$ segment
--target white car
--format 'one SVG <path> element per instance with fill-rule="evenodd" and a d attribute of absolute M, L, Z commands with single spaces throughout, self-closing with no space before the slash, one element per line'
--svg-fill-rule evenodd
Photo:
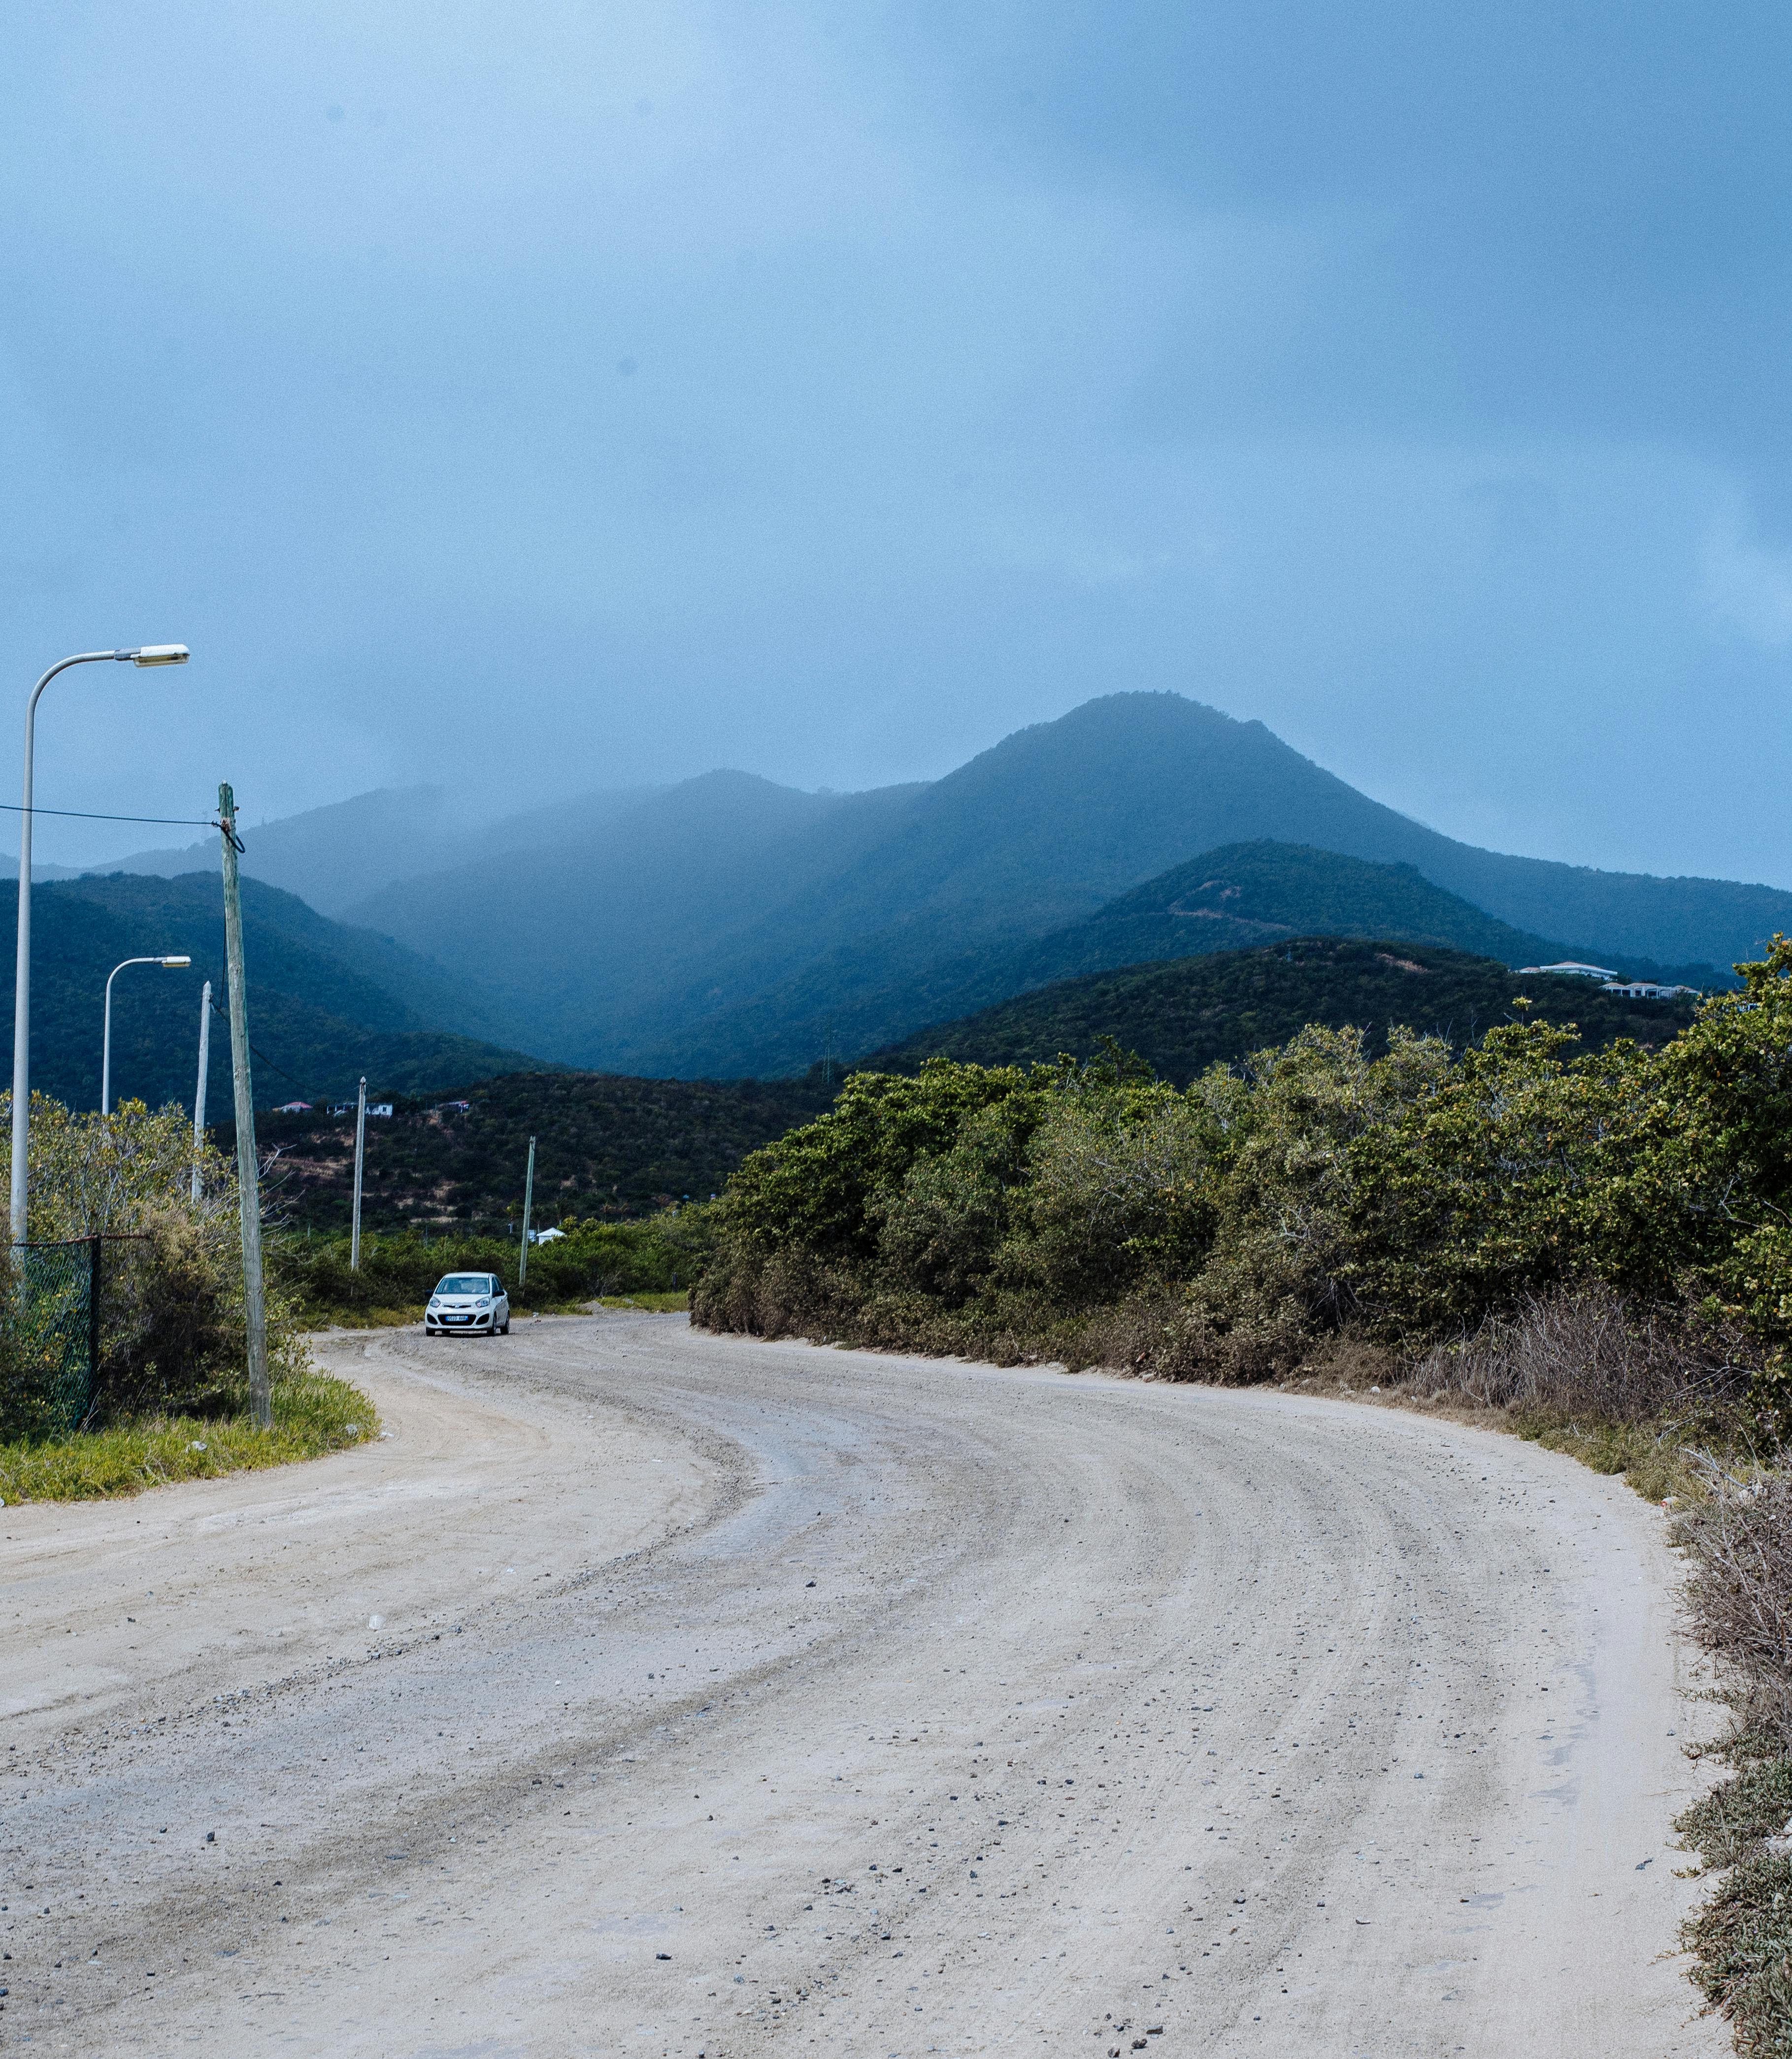
<path fill-rule="evenodd" d="M 471 1332 L 488 1334 L 508 1334 L 510 1325 L 510 1306 L 500 1277 L 480 1272 L 444 1275 L 429 1299 L 425 1314 L 426 1335 Z"/>

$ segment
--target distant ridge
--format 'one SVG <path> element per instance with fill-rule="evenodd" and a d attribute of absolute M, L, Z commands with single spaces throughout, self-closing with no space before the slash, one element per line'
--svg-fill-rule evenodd
<path fill-rule="evenodd" d="M 135 966 L 119 978 L 114 994 L 113 1066 L 116 1095 L 191 1107 L 196 1084 L 200 997 L 208 976 L 224 1005 L 222 898 L 218 875 L 189 874 L 173 880 L 128 874 L 38 885 L 34 894 L 33 1086 L 79 1109 L 98 1105 L 104 985 L 110 970 L 128 957 L 183 951 L 194 960 L 189 970 Z M 439 1029 L 440 1004 L 453 979 L 387 940 L 329 922 L 295 897 L 249 879 L 242 890 L 256 1105 L 348 1096 L 364 1073 L 376 1095 L 436 1093 L 462 1081 L 541 1065 L 523 1050 Z M 208 1097 L 214 1118 L 230 1112 L 229 1041 L 220 1019 L 211 1037 Z M 16 882 L 0 882 L 0 929 L 16 922 Z M 10 1067 L 12 1022 L 7 1015 L 0 1041 Z"/>
<path fill-rule="evenodd" d="M 1333 935 L 1439 943 L 1509 964 L 1567 957 L 1567 947 L 1510 927 L 1428 881 L 1412 866 L 1380 864 L 1300 846 L 1262 840 L 1210 850 L 1111 902 L 1088 920 L 1033 942 L 955 960 L 924 984 L 925 996 L 942 1014 L 968 1011 L 1081 974 L 1237 950 L 1295 936 Z"/>
<path fill-rule="evenodd" d="M 1517 977 L 1504 966 L 1470 954 L 1403 940 L 1302 938 L 1267 947 L 1109 970 L 1061 982 L 957 1021 L 932 1026 L 858 1061 L 854 1070 L 910 1072 L 934 1055 L 986 1065 L 1050 1063 L 1061 1053 L 1086 1059 L 1109 1036 L 1149 1061 L 1161 1076 L 1182 1085 L 1214 1062 L 1235 1062 L 1261 1049 L 1284 1043 L 1308 1023 L 1366 1030 L 1372 1049 L 1383 1049 L 1392 1024 L 1465 1043 L 1499 1023 L 1523 1019 L 1576 1025 L 1587 1046 L 1601 1046 L 1623 1035 L 1657 1046 L 1692 1018 L 1690 1002 L 1631 1002 L 1574 977 Z"/>
<path fill-rule="evenodd" d="M 396 881 L 463 863 L 476 853 L 490 858 L 515 850 L 550 846 L 587 834 L 637 805 L 653 790 L 641 788 L 600 791 L 517 815 L 494 818 L 477 798 L 432 784 L 401 789 L 381 789 L 245 830 L 244 875 L 295 894 L 324 914 L 335 916 Z M 148 850 L 80 872 L 61 867 L 58 877 L 107 876 L 117 873 L 170 877 L 217 867 L 216 836 L 185 846 Z"/>
<path fill-rule="evenodd" d="M 1006 949 L 1073 926 L 1145 882 L 1221 847 L 1269 838 L 1385 864 L 1402 864 L 1505 926 L 1539 939 L 1563 938 L 1625 970 L 1705 966 L 1723 970 L 1792 922 L 1792 894 L 1764 886 L 1616 874 L 1479 851 L 1444 837 L 1361 795 L 1283 743 L 1259 723 L 1243 723 L 1171 694 L 1121 694 L 1086 703 L 1056 722 L 1021 731 L 922 792 L 887 837 L 711 950 L 684 986 L 633 998 L 602 1033 L 631 1070 L 685 1074 L 790 1071 L 821 1053 L 831 1031 L 838 1049 L 873 1049 L 939 1015 L 949 969 L 971 952 Z"/>
<path fill-rule="evenodd" d="M 687 1078 L 798 1075 L 824 1052 L 865 1051 L 1066 973 L 1276 935 L 1340 930 L 1439 940 L 1493 958 L 1586 958 L 1635 974 L 1669 970 L 1705 985 L 1792 924 L 1792 893 L 1736 882 L 1606 873 L 1473 849 L 1368 799 L 1252 723 L 1173 694 L 1121 692 L 1017 732 L 935 783 L 848 795 L 806 793 L 747 772 L 719 771 L 655 792 L 603 794 L 496 824 L 469 822 L 456 795 L 380 795 L 251 832 L 245 867 L 315 895 L 357 933 L 391 946 L 388 970 L 431 1026 L 595 1070 Z M 1201 902 L 1217 866 L 1236 893 Z M 1407 870 L 1399 878 L 1348 873 L 1350 864 Z M 347 904 L 333 898 L 366 882 L 382 882 Z M 455 968 L 424 982 L 419 966 Z"/>

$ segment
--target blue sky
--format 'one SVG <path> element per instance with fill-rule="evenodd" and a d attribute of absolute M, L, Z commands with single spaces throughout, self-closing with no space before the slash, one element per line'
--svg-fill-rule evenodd
<path fill-rule="evenodd" d="M 1173 687 L 1269 726 L 1373 795 L 1472 842 L 1585 862 L 1792 882 L 1792 525 L 1787 105 L 1792 16 L 1766 6 L 1003 5 L 874 7 L 391 4 L 136 5 L 38 10 L 14 24 L 0 132 L 5 166 L 0 652 L 17 691 L 65 650 L 180 637 L 197 653 L 184 675 L 98 668 L 53 687 L 39 752 L 44 805 L 201 813 L 227 775 L 253 820 L 382 784 L 445 777 L 482 806 L 735 763 L 802 785 L 859 786 L 938 774 L 1013 728 L 1117 687 Z M 44 830 L 46 856 L 88 858 L 161 838 L 78 824 Z M 16 719 L 0 723 L 0 793 L 16 787 Z"/>

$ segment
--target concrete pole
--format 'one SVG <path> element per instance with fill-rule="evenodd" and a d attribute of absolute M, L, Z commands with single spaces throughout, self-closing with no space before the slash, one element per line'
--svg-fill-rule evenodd
<path fill-rule="evenodd" d="M 520 1294 L 526 1284 L 527 1263 L 529 1241 L 530 1218 L 532 1203 L 532 1185 L 536 1157 L 536 1140 L 533 1136 L 529 1140 L 524 1206 L 523 1216 L 521 1249 L 519 1272 Z"/>
<path fill-rule="evenodd" d="M 201 1199 L 201 1159 L 204 1141 L 209 1073 L 209 1024 L 212 1010 L 212 983 L 207 980 L 202 991 L 193 1130 L 193 1160 L 191 1193 L 192 1201 L 196 1206 Z"/>
<path fill-rule="evenodd" d="M 364 1154 L 366 1110 L 366 1081 L 364 1075 L 359 1083 L 356 1136 L 352 1218 L 351 1269 L 359 1271 L 360 1255 L 360 1231 Z"/>
<path fill-rule="evenodd" d="M 250 1061 L 246 1019 L 246 998 L 233 794 L 229 783 L 222 783 L 219 793 L 228 986 L 248 1341 L 248 1369 L 253 1416 L 258 1428 L 272 1428 L 271 1388 L 267 1355 L 264 1280 Z"/>

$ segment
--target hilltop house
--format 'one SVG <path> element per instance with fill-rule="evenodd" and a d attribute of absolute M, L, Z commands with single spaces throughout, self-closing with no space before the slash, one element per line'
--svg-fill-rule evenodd
<path fill-rule="evenodd" d="M 1543 966 L 1528 966 L 1514 969 L 1519 975 L 1545 974 L 1583 978 L 1598 981 L 1608 986 L 1619 980 L 1619 974 L 1615 970 L 1577 962 L 1563 962 Z"/>

